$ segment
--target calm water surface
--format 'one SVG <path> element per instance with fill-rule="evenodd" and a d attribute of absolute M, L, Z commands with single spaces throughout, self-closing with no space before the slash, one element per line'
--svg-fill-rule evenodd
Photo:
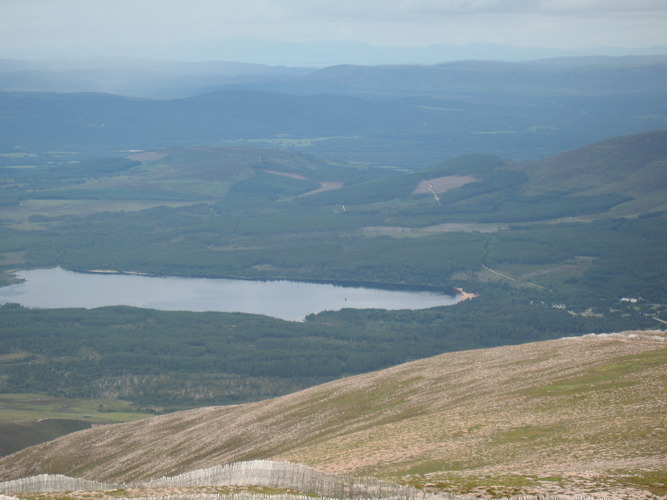
<path fill-rule="evenodd" d="M 19 284 L 0 288 L 0 304 L 17 303 L 26 307 L 43 308 L 68 308 L 75 307 L 92 308 L 105 306 L 124 305 L 163 310 L 239 312 L 261 314 L 287 320 L 303 320 L 306 315 L 327 310 L 339 310 L 345 308 L 365 309 L 372 308 L 392 310 L 405 309 L 421 309 L 455 304 L 460 297 L 431 292 L 391 290 L 285 281 L 259 281 L 171 277 L 155 277 L 120 274 L 82 273 L 67 271 L 60 268 L 19 271 L 16 276 L 26 281 Z"/>

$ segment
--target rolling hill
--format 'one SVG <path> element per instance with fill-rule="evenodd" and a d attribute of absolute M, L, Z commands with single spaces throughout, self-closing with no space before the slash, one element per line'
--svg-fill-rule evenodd
<path fill-rule="evenodd" d="M 506 347 L 451 353 L 329 383 L 272 400 L 242 405 L 196 409 L 131 423 L 98 427 L 78 432 L 0 459 L 0 479 L 5 480 L 45 473 L 66 475 L 109 482 L 139 481 L 245 460 L 266 459 L 295 462 L 331 472 L 374 477 L 417 486 L 429 485 L 442 491 L 499 494 L 528 492 L 573 493 L 610 492 L 616 499 L 627 494 L 664 494 L 667 443 L 664 424 L 667 378 L 664 333 L 647 331 L 607 335 L 592 335 Z"/>
<path fill-rule="evenodd" d="M 135 149 L 148 150 L 178 146 L 261 145 L 291 147 L 329 159 L 398 166 L 412 170 L 436 161 L 471 153 L 485 153 L 512 160 L 540 159 L 607 138 L 664 128 L 666 111 L 665 57 L 567 59 L 514 63 L 467 61 L 427 66 L 336 66 L 312 72 L 282 68 L 228 67 L 223 64 L 193 65 L 145 64 L 145 70 L 131 67 L 31 72 L 29 64 L 0 64 L 0 154 L 33 154 L 32 160 L 40 162 L 107 155 Z M 172 99 L 148 98 L 151 86 Z M 145 97 L 126 97 L 122 92 Z M 135 90 L 123 92 L 134 84 Z"/>
<path fill-rule="evenodd" d="M 640 212 L 650 206 L 652 212 L 667 209 L 665 193 L 667 187 L 667 131 L 661 130 L 646 133 L 616 138 L 586 146 L 567 153 L 543 160 L 522 164 L 521 169 L 530 175 L 531 181 L 528 189 L 528 193 L 537 193 L 549 190 L 591 195 L 619 193 L 636 199 L 623 208 L 627 210 L 631 206 Z"/>
<path fill-rule="evenodd" d="M 298 80 L 293 80 L 282 87 L 291 86 L 303 92 L 315 90 L 364 96 L 443 96 L 483 94 L 529 95 L 534 94 L 563 95 L 636 92 L 652 91 L 663 88 L 667 60 L 666 56 L 640 56 L 636 57 L 596 57 L 562 58 L 517 62 L 478 60 L 455 61 L 432 65 L 382 65 L 378 66 L 346 65 L 333 66 L 305 74 Z"/>
<path fill-rule="evenodd" d="M 32 191 L 17 197 L 18 190 L 6 190 L 6 204 L 18 204 L 21 198 L 59 200 L 135 200 L 145 202 L 223 202 L 227 206 L 244 202 L 247 210 L 260 199 L 290 201 L 293 209 L 303 206 L 335 207 L 346 206 L 368 214 L 390 209 L 401 216 L 403 226 L 421 226 L 443 222 L 514 222 L 548 220 L 574 216 L 608 217 L 660 212 L 667 209 L 667 178 L 664 173 L 667 166 L 667 131 L 662 130 L 611 139 L 543 160 L 523 163 L 508 163 L 495 156 L 478 154 L 449 159 L 412 172 L 327 162 L 289 150 L 244 147 L 228 148 L 198 147 L 168 149 L 131 154 L 125 159 L 97 159 L 61 165 L 55 168 L 0 169 L 0 175 L 8 181 L 32 186 Z"/>
<path fill-rule="evenodd" d="M 413 225 L 421 217 L 430 222 L 511 222 L 545 220 L 576 216 L 602 217 L 632 215 L 648 212 L 659 213 L 667 208 L 667 131 L 661 130 L 612 139 L 589 145 L 567 153 L 539 161 L 520 163 L 507 163 L 496 157 L 487 155 L 469 155 L 444 161 L 414 172 L 345 186 L 339 189 L 321 193 L 299 201 L 309 204 L 344 204 L 348 206 L 360 206 L 384 203 L 413 216 Z"/>

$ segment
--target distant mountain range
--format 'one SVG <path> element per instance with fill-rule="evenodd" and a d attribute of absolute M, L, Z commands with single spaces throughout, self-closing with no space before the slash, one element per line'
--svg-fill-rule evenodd
<path fill-rule="evenodd" d="M 488 43 L 475 43 L 464 45 L 454 45 L 440 44 L 425 46 L 383 46 L 348 40 L 312 40 L 301 42 L 286 42 L 246 38 L 225 39 L 217 44 L 207 40 L 198 44 L 174 47 L 172 58 L 177 60 L 191 57 L 195 53 L 203 61 L 243 61 L 255 64 L 318 68 L 341 64 L 371 65 L 392 64 L 435 64 L 444 62 L 466 60 L 482 60 L 523 61 L 561 57 L 613 56 L 618 57 L 637 55 L 667 55 L 667 46 L 653 46 L 632 48 L 622 47 L 602 47 L 583 49 L 549 48 L 545 47 L 520 47 Z M 28 48 L 21 57 L 34 59 Z"/>
<path fill-rule="evenodd" d="M 312 71 L 312 69 L 281 67 L 234 62 L 216 61 L 193 63 L 124 58 L 105 58 L 86 60 L 72 60 L 64 59 L 40 61 L 12 60 L 0 60 L 0 89 L 7 91 L 78 92 L 95 92 L 155 98 L 171 98 L 189 96 L 207 92 L 212 88 L 241 83 L 245 84 L 269 81 L 279 82 L 283 79 L 293 79 Z"/>
<path fill-rule="evenodd" d="M 619 47 L 601 47 L 593 49 L 558 49 L 538 47 L 518 47 L 488 43 L 477 43 L 465 45 L 446 45 L 442 44 L 419 47 L 391 46 L 378 46 L 356 41 L 328 41 L 284 42 L 247 39 L 236 39 L 232 42 L 218 47 L 212 52 L 210 45 L 198 48 L 198 53 L 207 53 L 209 59 L 238 60 L 256 63 L 320 68 L 338 64 L 376 65 L 383 64 L 434 64 L 443 62 L 474 59 L 485 60 L 522 61 L 561 57 L 582 57 L 608 55 L 615 56 L 667 54 L 667 48 L 658 46 L 631 49 Z"/>
<path fill-rule="evenodd" d="M 145 150 L 194 145 L 244 145 L 293 148 L 324 157 L 415 169 L 446 158 L 482 152 L 513 160 L 544 158 L 600 140 L 664 128 L 667 121 L 667 56 L 648 57 L 561 59 L 516 63 L 470 61 L 427 66 L 338 66 L 316 71 L 218 63 L 147 63 L 137 70 L 138 61 L 107 61 L 82 70 L 72 68 L 56 73 L 52 62 L 36 73 L 33 63 L 5 62 L 0 74 L 1 87 L 12 92 L 0 92 L 0 147 L 4 152 L 43 155 L 53 150 L 64 154 L 61 159 L 109 155 L 128 150 Z M 108 94 L 101 91 L 154 96 L 150 99 Z M 155 99 L 167 95 L 189 95 L 178 99 Z M 126 65 L 114 70 L 112 64 Z"/>
<path fill-rule="evenodd" d="M 367 96 L 371 98 L 386 98 L 392 96 L 446 96 L 469 91 L 565 95 L 573 93 L 626 92 L 665 90 L 667 55 L 616 57 L 605 56 L 565 57 L 512 62 L 472 59 L 434 64 L 355 65 L 350 63 L 323 68 L 287 67 L 219 61 L 197 62 L 177 62 L 122 58 L 82 60 L 54 60 L 38 61 L 0 60 L 0 91 L 71 92 L 98 92 L 149 98 L 170 98 L 187 97 L 229 88 L 303 94 L 329 93 Z"/>

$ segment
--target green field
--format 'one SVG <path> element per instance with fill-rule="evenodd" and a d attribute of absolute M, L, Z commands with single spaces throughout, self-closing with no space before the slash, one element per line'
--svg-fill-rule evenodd
<path fill-rule="evenodd" d="M 127 401 L 116 399 L 112 400 L 106 399 L 59 398 L 42 394 L 6 394 L 0 394 L 0 424 L 15 422 L 35 422 L 41 419 L 64 419 L 81 420 L 94 424 L 104 424 L 131 421 L 148 417 L 160 412 L 162 408 L 156 407 L 142 407 Z"/>
<path fill-rule="evenodd" d="M 143 407 L 123 400 L 59 398 L 43 394 L 0 394 L 0 456 L 7 455 L 32 445 L 51 440 L 72 432 L 89 428 L 94 425 L 109 424 L 133 421 L 153 416 L 162 410 L 157 407 Z"/>

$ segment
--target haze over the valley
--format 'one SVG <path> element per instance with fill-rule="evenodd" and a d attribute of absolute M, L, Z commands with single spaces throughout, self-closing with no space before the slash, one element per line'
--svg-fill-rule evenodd
<path fill-rule="evenodd" d="M 523 60 L 562 56 L 593 55 L 665 54 L 667 50 L 667 3 L 659 0 L 591 0 L 581 1 L 557 0 L 544 1 L 522 0 L 415 0 L 408 2 L 363 1 L 255 0 L 224 2 L 205 0 L 190 2 L 179 0 L 120 0 L 113 2 L 78 0 L 3 0 L 0 4 L 0 59 L 27 59 L 127 57 L 190 61 L 228 60 L 275 65 L 320 67 L 337 64 L 437 63 L 448 60 L 477 59 Z"/>

